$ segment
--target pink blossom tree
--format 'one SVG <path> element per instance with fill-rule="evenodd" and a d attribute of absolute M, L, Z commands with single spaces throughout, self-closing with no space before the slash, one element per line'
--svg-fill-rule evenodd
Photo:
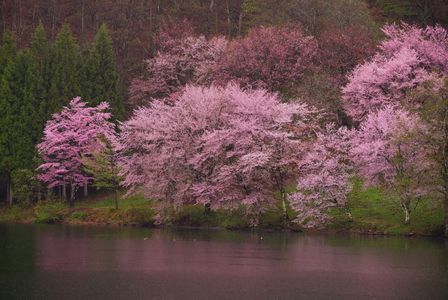
<path fill-rule="evenodd" d="M 379 50 L 371 60 L 358 66 L 349 76 L 349 82 L 343 89 L 344 106 L 348 114 L 356 121 L 362 121 L 370 111 L 380 108 L 385 105 L 398 105 L 406 100 L 408 93 L 425 82 L 439 79 L 439 83 L 434 86 L 440 88 L 441 77 L 448 75 L 448 32 L 440 26 L 421 28 L 403 23 L 402 25 L 387 25 L 382 28 L 386 38 L 379 46 Z"/>
<path fill-rule="evenodd" d="M 229 81 L 233 80 L 239 82 L 243 87 L 264 88 L 270 91 L 282 91 L 290 85 L 301 78 L 304 72 L 313 66 L 313 59 L 317 52 L 317 43 L 313 37 L 305 36 L 297 26 L 286 26 L 284 27 L 263 27 L 252 29 L 246 37 L 232 41 L 219 64 L 215 74 L 216 82 L 225 84 Z"/>
<path fill-rule="evenodd" d="M 298 172 L 297 191 L 289 196 L 289 200 L 292 208 L 298 212 L 297 221 L 300 225 L 306 228 L 321 228 L 325 226 L 331 218 L 328 213 L 330 208 L 344 208 L 348 209 L 348 201 L 347 197 L 352 187 L 350 179 L 353 174 L 353 164 L 350 158 L 351 136 L 350 131 L 345 128 L 336 129 L 333 125 L 328 125 L 325 131 L 319 132 L 311 148 L 300 162 Z"/>
<path fill-rule="evenodd" d="M 360 175 L 365 179 L 367 184 L 379 184 L 398 197 L 400 206 L 405 216 L 404 220 L 407 225 L 410 221 L 410 215 L 416 201 L 430 192 L 431 183 L 437 172 L 437 167 L 428 159 L 429 149 L 419 138 L 427 135 L 427 128 L 416 115 L 391 106 L 386 106 L 376 112 L 370 113 L 357 131 L 353 131 L 351 154 Z"/>
<path fill-rule="evenodd" d="M 216 63 L 226 48 L 227 42 L 224 37 L 218 37 L 208 40 L 203 36 L 182 36 L 178 37 L 162 32 L 160 39 L 161 48 L 155 57 L 146 61 L 146 73 L 144 77 L 134 79 L 131 84 L 130 91 L 130 100 L 135 104 L 142 104 L 153 98 L 164 98 L 172 94 L 180 91 L 188 83 L 205 84 L 210 83 L 213 69 Z"/>
<path fill-rule="evenodd" d="M 112 114 L 105 111 L 110 107 L 107 103 L 103 102 L 96 107 L 89 107 L 78 97 L 74 97 L 68 106 L 63 108 L 61 112 L 53 115 L 52 119 L 47 122 L 44 129 L 44 136 L 42 142 L 37 147 L 42 163 L 38 168 L 39 173 L 38 178 L 50 187 L 65 185 L 69 185 L 71 188 L 70 206 L 74 206 L 74 199 L 76 191 L 79 187 L 85 185 L 91 181 L 91 177 L 83 171 L 82 162 L 83 157 L 90 155 L 96 149 L 97 137 L 100 136 L 113 140 L 115 135 L 114 124 L 108 121 Z"/>
<path fill-rule="evenodd" d="M 309 132 L 311 111 L 303 104 L 285 104 L 280 102 L 278 97 L 263 90 L 244 91 L 232 84 L 224 88 L 214 87 L 205 88 L 188 86 L 182 95 L 172 104 L 155 102 L 149 107 L 137 109 L 132 118 L 121 126 L 121 134 L 117 148 L 121 154 L 121 165 L 124 177 L 123 185 L 134 191 L 142 191 L 148 196 L 177 206 L 187 203 L 201 203 L 214 208 L 234 208 L 244 203 L 256 216 L 267 205 L 274 201 L 273 189 L 277 189 L 284 194 L 285 186 L 295 175 L 298 161 L 306 147 L 300 147 L 300 137 L 304 139 Z M 292 139 L 293 131 L 288 129 L 295 128 L 296 139 Z"/>

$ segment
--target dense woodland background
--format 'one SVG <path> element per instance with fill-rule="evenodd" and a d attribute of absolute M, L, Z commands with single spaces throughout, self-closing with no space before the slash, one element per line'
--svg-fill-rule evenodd
<path fill-rule="evenodd" d="M 0 36 L 9 30 L 14 31 L 19 48 L 28 46 L 35 28 L 41 22 L 45 28 L 49 39 L 54 40 L 63 23 L 68 23 L 79 44 L 84 45 L 92 41 L 101 24 L 106 23 L 111 32 L 116 56 L 122 96 L 127 97 L 127 87 L 130 79 L 141 72 L 143 59 L 155 54 L 158 45 L 154 40 L 158 31 L 163 24 L 180 22 L 186 18 L 194 27 L 196 32 L 208 36 L 224 34 L 231 38 L 244 34 L 252 27 L 262 25 L 277 25 L 292 22 L 299 22 L 304 28 L 306 33 L 318 36 L 328 30 L 363 24 L 375 28 L 385 22 L 403 21 L 425 25 L 437 24 L 448 24 L 448 3 L 443 0 L 317 0 L 139 0 L 80 0 L 76 1 L 66 0 L 1 0 Z"/>
<path fill-rule="evenodd" d="M 361 95 L 352 96 L 352 107 L 346 100 L 373 77 L 370 91 L 377 99 L 411 101 L 425 97 L 436 99 L 446 97 L 441 86 L 438 95 L 412 96 L 425 84 L 445 77 L 446 29 L 448 25 L 448 2 L 441 0 L 332 0 L 228 0 L 222 1 L 206 0 L 50 1 L 2 0 L 0 4 L 0 128 L 0 201 L 21 203 L 40 202 L 41 198 L 57 194 L 66 200 L 68 192 L 75 193 L 77 188 L 68 189 L 66 181 L 44 180 L 55 193 L 47 192 L 46 187 L 37 180 L 36 168 L 59 154 L 51 153 L 56 147 L 48 144 L 52 122 L 58 123 L 56 114 L 75 97 L 80 96 L 90 108 L 86 110 L 80 99 L 71 101 L 72 112 L 61 112 L 86 117 L 86 124 L 77 123 L 72 126 L 90 126 L 105 107 L 93 108 L 103 101 L 109 102 L 113 122 L 100 125 L 106 137 L 111 128 L 123 121 L 127 122 L 119 128 L 123 144 L 132 149 L 128 125 L 147 122 L 165 127 L 159 116 L 150 122 L 146 118 L 154 113 L 135 109 L 156 99 L 162 99 L 164 103 L 147 109 L 164 110 L 172 105 L 183 92 L 188 105 L 204 106 L 199 102 L 205 94 L 211 102 L 220 103 L 221 95 L 241 102 L 226 105 L 244 106 L 246 97 L 265 101 L 266 116 L 288 107 L 288 119 L 293 111 L 314 121 L 291 129 L 295 135 L 307 139 L 305 132 L 313 132 L 312 127 L 332 123 L 339 131 L 327 126 L 328 136 L 318 134 L 315 138 L 316 153 L 335 142 L 336 153 L 346 151 L 344 141 L 348 129 L 362 133 L 369 128 L 358 125 L 376 104 Z M 365 124 L 378 122 L 390 125 L 398 118 L 409 126 L 400 136 L 427 128 L 417 128 L 418 120 L 403 111 L 389 110 L 387 106 L 376 115 L 372 115 Z M 269 193 L 280 190 L 284 214 L 287 189 L 297 175 L 282 174 L 286 182 L 267 187 Z M 289 147 L 289 140 L 281 150 L 272 151 L 280 156 L 279 161 L 295 157 L 299 151 Z M 196 90 L 185 85 L 225 86 L 235 80 L 243 90 L 232 85 L 220 90 Z M 275 93 L 274 102 L 260 94 L 249 92 L 244 88 L 260 89 Z M 376 70 L 370 74 L 369 65 L 390 72 L 385 80 Z M 167 164 L 176 173 L 176 166 L 168 163 L 173 157 L 167 157 L 168 164 L 163 163 L 159 177 L 166 173 Z M 415 158 L 420 153 L 430 154 L 413 146 L 409 155 Z M 281 144 L 274 135 L 264 137 L 277 146 Z M 316 108 L 320 115 L 315 117 L 306 107 Z M 391 57 L 397 60 L 398 69 L 388 63 Z M 413 197 L 421 193 L 420 182 L 416 191 L 410 190 Z M 345 200 L 349 191 L 344 188 L 340 192 Z M 347 174 L 352 171 L 334 169 L 339 174 Z M 120 179 L 114 175 L 114 186 L 119 186 Z M 310 173 L 321 170 L 323 166 L 316 166 Z M 88 190 L 86 181 L 78 184 Z M 403 25 L 388 27 L 387 22 Z M 420 53 L 414 62 L 414 50 Z M 194 122 L 202 116 L 190 116 Z M 355 136 L 351 135 L 352 143 L 357 144 Z M 410 220 L 407 207 L 406 224 Z M 162 129 L 159 139 L 165 139 Z M 190 146 L 196 141 L 184 141 Z M 109 173 L 102 168 L 100 175 Z M 181 180 L 190 183 L 188 176 Z M 410 51 L 397 51 L 402 47 Z M 69 143 L 63 147 L 76 147 Z M 136 139 L 136 149 L 141 139 Z M 312 148 L 302 147 L 305 152 Z M 346 183 L 348 178 L 339 178 Z"/>

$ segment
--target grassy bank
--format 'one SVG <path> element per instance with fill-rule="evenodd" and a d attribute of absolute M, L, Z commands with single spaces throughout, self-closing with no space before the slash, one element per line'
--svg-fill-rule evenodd
<path fill-rule="evenodd" d="M 358 184 L 349 197 L 351 218 L 345 210 L 332 210 L 333 221 L 328 226 L 326 230 L 340 232 L 354 232 L 370 234 L 417 235 L 438 235 L 442 233 L 443 225 L 443 211 L 440 203 L 423 199 L 417 206 L 411 217 L 411 224 L 407 225 L 403 224 L 403 213 L 393 200 L 387 198 L 377 188 L 364 189 Z M 136 196 L 120 200 L 118 210 L 114 209 L 115 204 L 112 196 L 107 195 L 99 198 L 84 200 L 76 203 L 76 208 L 69 209 L 66 204 L 61 202 L 45 202 L 32 206 L 17 206 L 0 208 L 0 222 L 9 223 L 19 222 L 26 223 L 51 223 L 128 226 L 153 226 L 156 222 L 155 203 L 140 196 Z M 251 222 L 242 209 L 233 211 L 207 211 L 204 206 L 186 206 L 179 211 L 168 209 L 164 212 L 166 219 L 165 226 L 220 227 L 230 229 L 247 229 L 251 227 Z M 281 204 L 263 213 L 260 218 L 259 227 L 266 229 L 287 229 L 300 230 L 298 226 L 292 222 L 284 223 Z M 289 219 L 294 219 L 294 214 L 290 209 L 288 213 Z"/>
<path fill-rule="evenodd" d="M 398 204 L 398 200 L 389 198 L 376 188 L 363 188 L 361 182 L 356 182 L 353 190 L 349 196 L 349 205 L 352 218 L 348 218 L 346 213 L 342 211 L 332 211 L 334 217 L 333 221 L 329 226 L 330 229 L 346 231 L 350 231 L 371 234 L 410 235 L 443 235 L 443 205 L 441 201 L 437 201 L 430 199 L 422 199 L 416 204 L 415 208 L 411 213 L 411 220 L 410 224 L 404 224 L 404 215 Z"/>

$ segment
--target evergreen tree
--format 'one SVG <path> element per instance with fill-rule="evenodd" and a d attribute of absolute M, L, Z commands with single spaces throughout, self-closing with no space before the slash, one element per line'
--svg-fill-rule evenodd
<path fill-rule="evenodd" d="M 0 144 L 0 168 L 4 176 L 8 182 L 8 200 L 12 203 L 12 198 L 10 188 L 10 182 L 11 174 L 14 170 L 23 169 L 34 169 L 33 159 L 36 155 L 34 146 L 37 142 L 40 135 L 41 127 L 36 121 L 38 112 L 35 108 L 39 106 L 39 101 L 35 96 L 39 82 L 36 77 L 36 66 L 30 52 L 28 49 L 19 51 L 15 59 L 9 61 L 4 70 L 0 85 L 0 110 L 4 112 L 0 118 L 1 125 Z"/>
<path fill-rule="evenodd" d="M 15 37 L 13 33 L 9 31 L 6 31 L 3 36 L 2 45 L 0 48 L 0 76 L 2 75 L 9 61 L 15 57 L 17 50 L 16 44 Z"/>
<path fill-rule="evenodd" d="M 43 25 L 39 24 L 34 33 L 31 42 L 31 52 L 35 65 L 36 79 L 38 82 L 35 93 L 36 100 L 38 100 L 40 106 L 36 107 L 37 112 L 39 131 L 42 132 L 44 124 L 49 117 L 48 106 L 48 98 L 51 86 L 50 65 L 50 48 Z"/>
<path fill-rule="evenodd" d="M 105 24 L 104 24 L 99 28 L 94 41 L 86 59 L 85 66 L 85 71 L 83 83 L 83 95 L 90 105 L 95 106 L 103 101 L 107 101 L 111 106 L 113 117 L 116 119 L 121 119 L 124 114 L 124 107 L 122 98 L 119 93 L 118 76 L 115 66 L 115 56 L 111 37 Z"/>
<path fill-rule="evenodd" d="M 120 169 L 118 162 L 118 157 L 111 142 L 104 136 L 98 137 L 98 141 L 101 146 L 98 150 L 92 153 L 91 157 L 84 157 L 82 161 L 84 166 L 84 170 L 93 177 L 93 185 L 98 188 L 105 188 L 114 191 L 115 209 L 118 209 L 118 193 L 122 179 L 123 178 L 119 175 Z"/>
<path fill-rule="evenodd" d="M 47 98 L 48 100 L 48 116 L 60 110 L 63 106 L 68 104 L 73 97 L 80 95 L 80 85 L 81 65 L 79 47 L 72 33 L 68 24 L 64 24 L 58 34 L 51 52 L 49 90 Z"/>
<path fill-rule="evenodd" d="M 7 180 L 7 195 L 8 201 L 12 202 L 11 186 L 10 181 L 10 164 L 9 153 L 11 153 L 9 142 L 9 129 L 12 122 L 12 117 L 8 94 L 8 91 L 4 91 L 2 84 L 4 81 L 4 74 L 6 69 L 10 68 L 9 65 L 13 64 L 17 50 L 14 36 L 12 32 L 7 31 L 3 36 L 2 46 L 0 48 L 0 130 L 0 177 Z"/>

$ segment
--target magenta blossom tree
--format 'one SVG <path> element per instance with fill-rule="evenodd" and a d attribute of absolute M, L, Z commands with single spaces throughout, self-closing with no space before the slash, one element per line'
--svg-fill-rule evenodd
<path fill-rule="evenodd" d="M 177 38 L 167 34 L 162 33 L 161 42 L 161 48 L 155 57 L 146 61 L 146 75 L 142 78 L 137 78 L 132 81 L 130 89 L 130 100 L 135 104 L 141 104 L 150 99 L 164 98 L 172 94 L 180 91 L 188 83 L 205 84 L 210 83 L 212 74 L 216 63 L 226 48 L 227 42 L 224 37 L 218 37 L 208 40 L 203 36 L 196 37 L 192 36 L 182 37 Z"/>
<path fill-rule="evenodd" d="M 351 154 L 360 175 L 365 179 L 367 184 L 380 184 L 399 199 L 400 206 L 405 216 L 404 220 L 407 225 L 410 221 L 410 215 L 415 204 L 420 198 L 430 192 L 431 181 L 436 177 L 437 166 L 428 159 L 428 147 L 418 138 L 425 136 L 427 129 L 417 116 L 405 111 L 388 105 L 376 112 L 370 113 L 361 125 L 359 130 L 353 132 Z"/>
<path fill-rule="evenodd" d="M 348 201 L 347 197 L 352 188 L 350 179 L 353 174 L 353 164 L 350 158 L 351 135 L 349 130 L 345 128 L 336 129 L 333 125 L 328 125 L 325 131 L 319 132 L 312 146 L 305 156 L 300 162 L 298 170 L 297 191 L 289 196 L 289 200 L 292 208 L 296 210 L 298 214 L 296 221 L 304 228 L 321 228 L 325 226 L 331 218 L 328 213 L 329 209 L 334 208 L 346 208 L 348 211 Z"/>
<path fill-rule="evenodd" d="M 80 97 L 75 97 L 61 112 L 53 115 L 51 120 L 46 123 L 43 140 L 37 147 L 42 163 L 38 168 L 38 178 L 50 187 L 65 185 L 69 185 L 71 188 L 70 207 L 74 205 L 74 199 L 76 191 L 79 187 L 85 185 L 91 181 L 91 177 L 83 171 L 82 162 L 83 157 L 89 156 L 97 147 L 97 137 L 100 136 L 113 140 L 115 136 L 114 124 L 108 121 L 112 115 L 107 112 L 109 105 L 104 101 L 96 107 L 88 107 L 85 102 L 81 101 Z"/>
<path fill-rule="evenodd" d="M 263 90 L 243 91 L 235 85 L 229 85 L 225 88 L 211 87 L 207 88 L 188 86 L 183 94 L 172 104 L 161 102 L 155 102 L 149 107 L 137 109 L 132 118 L 121 126 L 121 134 L 117 148 L 121 154 L 121 162 L 124 178 L 123 185 L 134 191 L 142 191 L 149 197 L 177 206 L 187 203 L 209 205 L 212 209 L 221 208 L 235 208 L 244 203 L 255 216 L 267 205 L 274 201 L 273 188 L 284 192 L 285 185 L 294 178 L 298 161 L 306 147 L 299 147 L 299 136 L 305 139 L 309 126 L 311 112 L 304 104 L 282 104 L 278 97 Z M 296 138 L 292 140 L 292 128 L 297 129 Z"/>
<path fill-rule="evenodd" d="M 239 82 L 243 87 L 262 88 L 272 91 L 282 91 L 295 81 L 301 78 L 304 72 L 313 66 L 313 59 L 317 52 L 317 41 L 312 37 L 304 35 L 299 27 L 295 26 L 286 26 L 284 27 L 263 27 L 252 29 L 246 37 L 232 41 L 228 49 L 218 65 L 215 76 L 216 82 L 225 84 L 229 81 L 233 80 Z"/>
<path fill-rule="evenodd" d="M 431 81 L 440 82 L 433 87 L 439 89 L 442 85 L 441 77 L 448 75 L 448 35 L 446 30 L 440 26 L 421 28 L 403 23 L 402 25 L 387 25 L 382 28 L 386 38 L 379 46 L 379 50 L 371 60 L 358 66 L 349 76 L 349 82 L 343 89 L 344 106 L 348 114 L 356 121 L 362 121 L 370 111 L 380 108 L 385 105 L 398 105 L 406 100 L 408 95 L 412 90 L 426 82 Z"/>

